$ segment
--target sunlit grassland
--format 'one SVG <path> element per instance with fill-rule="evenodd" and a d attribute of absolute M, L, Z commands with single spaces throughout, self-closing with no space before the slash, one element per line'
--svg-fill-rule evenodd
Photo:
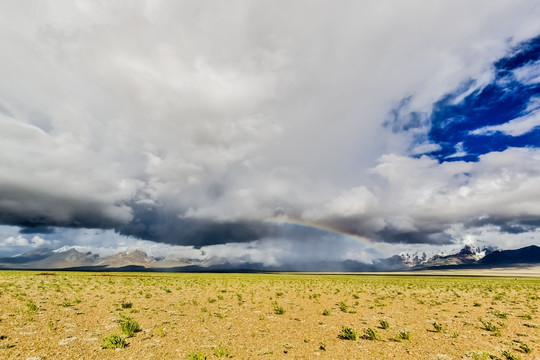
<path fill-rule="evenodd" d="M 315 356 L 349 359 L 368 358 L 480 358 L 486 354 L 503 359 L 510 356 L 533 360 L 540 352 L 540 322 L 538 312 L 540 301 L 540 278 L 401 276 L 313 274 L 217 274 L 38 272 L 2 271 L 0 275 L 0 358 L 12 359 L 34 357 L 45 359 L 66 359 L 80 355 L 84 357 L 185 359 L 204 356 L 208 358 L 296 358 L 309 359 Z"/>

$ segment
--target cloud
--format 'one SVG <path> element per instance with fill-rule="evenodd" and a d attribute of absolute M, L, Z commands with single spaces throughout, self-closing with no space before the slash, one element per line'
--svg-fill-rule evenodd
<path fill-rule="evenodd" d="M 489 126 L 478 129 L 471 132 L 472 135 L 490 135 L 499 132 L 511 136 L 520 136 L 530 132 L 534 130 L 540 126 L 540 111 L 535 111 L 531 113 L 521 117 L 513 119 L 503 124 L 494 126 Z"/>
<path fill-rule="evenodd" d="M 37 235 L 32 237 L 30 240 L 20 235 L 15 237 L 11 236 L 4 239 L 0 242 L 0 246 L 7 247 L 28 247 L 35 248 L 53 244 L 49 241 L 45 240 Z"/>
<path fill-rule="evenodd" d="M 379 242 L 450 243 L 456 240 L 444 229 L 487 213 L 491 219 L 515 220 L 512 216 L 535 217 L 534 202 L 528 203 L 521 197 L 534 196 L 529 182 L 536 179 L 535 151 L 518 152 L 516 144 L 484 148 L 463 134 L 521 117 L 515 109 L 480 125 L 470 115 L 501 94 L 485 90 L 502 88 L 504 81 L 520 79 L 512 90 L 535 86 L 534 42 L 522 43 L 538 35 L 540 27 L 534 16 L 539 10 L 534 1 L 521 0 L 516 2 L 496 1 L 486 4 L 466 2 L 411 3 L 345 2 L 338 5 L 324 1 L 292 2 L 279 6 L 261 3 L 192 3 L 159 2 L 143 5 L 129 1 L 101 4 L 89 2 L 35 2 L 32 12 L 18 2 L 0 5 L 0 44 L 6 55 L 0 62 L 0 223 L 25 228 L 21 231 L 63 240 L 62 231 L 79 229 L 81 242 L 104 248 L 97 236 L 85 237 L 86 229 L 103 229 L 112 242 L 144 240 L 197 249 L 214 246 L 229 257 L 240 247 L 276 247 L 266 252 L 283 255 L 281 248 L 302 252 L 303 234 L 270 222 L 279 217 L 304 218 L 337 230 L 371 238 Z M 468 155 L 449 164 L 439 163 L 458 149 Z M 534 88 L 513 100 L 523 106 Z M 490 186 L 506 184 L 509 175 L 509 188 L 490 191 Z M 509 170 L 505 172 L 490 164 L 500 162 Z M 487 197 L 503 194 L 498 202 Z M 499 204 L 507 212 L 491 210 Z M 284 238 L 296 244 L 288 248 Z M 528 165 L 522 169 L 513 160 Z"/>

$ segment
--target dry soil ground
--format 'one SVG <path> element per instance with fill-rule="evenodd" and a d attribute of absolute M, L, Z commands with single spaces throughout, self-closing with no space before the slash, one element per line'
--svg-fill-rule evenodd
<path fill-rule="evenodd" d="M 513 278 L 276 274 L 201 274 L 83 273 L 57 272 L 47 273 L 2 271 L 0 275 L 0 359 L 195 359 L 198 352 L 212 359 L 227 357 L 241 359 L 540 359 L 540 278 Z M 125 339 L 120 326 L 137 322 L 141 330 L 126 338 L 127 347 L 118 350 L 102 348 L 106 336 L 117 334 Z"/>

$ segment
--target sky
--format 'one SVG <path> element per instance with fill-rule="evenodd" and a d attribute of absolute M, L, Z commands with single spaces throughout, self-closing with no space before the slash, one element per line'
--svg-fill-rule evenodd
<path fill-rule="evenodd" d="M 357 260 L 367 262 L 401 252 L 448 252 L 469 245 L 506 249 L 540 243 L 540 6 L 536 0 L 444 1 L 288 1 L 284 3 L 243 1 L 7 1 L 0 6 L 0 256 L 10 256 L 41 247 L 56 248 L 71 246 L 103 255 L 140 249 L 154 256 L 176 256 L 235 263 L 257 262 L 269 265 L 298 262 Z"/>

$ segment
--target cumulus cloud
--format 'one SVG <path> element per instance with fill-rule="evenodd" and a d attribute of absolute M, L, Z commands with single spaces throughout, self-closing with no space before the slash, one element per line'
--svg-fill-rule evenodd
<path fill-rule="evenodd" d="M 35 248 L 50 245 L 52 245 L 52 242 L 45 240 L 37 235 L 32 237 L 30 240 L 20 235 L 16 236 L 17 237 L 10 236 L 0 241 L 0 246 L 7 247 L 30 247 Z"/>
<path fill-rule="evenodd" d="M 537 152 L 512 149 L 483 156 L 477 164 L 456 161 L 447 164 L 419 155 L 444 148 L 428 136 L 433 104 L 471 78 L 478 79 L 468 94 L 483 88 L 493 77 L 492 64 L 513 46 L 540 33 L 537 4 L 531 0 L 482 2 L 461 1 L 392 3 L 344 1 L 337 4 L 324 1 L 286 3 L 281 6 L 246 1 L 197 3 L 159 1 L 144 5 L 127 0 L 113 3 L 35 1 L 31 7 L 13 1 L 0 5 L 0 44 L 5 55 L 0 62 L 0 222 L 27 233 L 43 230 L 51 239 L 62 236 L 51 228 L 109 229 L 108 238 L 117 243 L 129 238 L 204 249 L 208 247 L 232 257 L 237 247 L 274 248 L 276 253 L 301 251 L 302 245 L 287 247 L 285 239 L 305 242 L 303 235 L 272 223 L 277 218 L 313 220 L 337 231 L 369 237 L 375 242 L 450 243 L 457 239 L 444 230 L 456 223 L 468 224 L 485 215 L 493 225 L 518 218 L 536 219 L 534 183 L 537 179 Z M 532 62 L 513 75 L 533 87 L 536 68 Z M 97 236 L 85 240 L 97 246 Z"/>

